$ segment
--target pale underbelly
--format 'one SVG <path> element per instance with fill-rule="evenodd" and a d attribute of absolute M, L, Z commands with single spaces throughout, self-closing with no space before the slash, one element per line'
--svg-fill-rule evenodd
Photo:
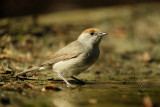
<path fill-rule="evenodd" d="M 91 65 L 92 64 L 87 64 L 83 61 L 81 60 L 71 59 L 67 61 L 61 61 L 57 63 L 56 62 L 53 66 L 53 70 L 58 73 L 59 73 L 64 77 L 68 77 L 72 76 L 77 75 L 89 68 Z"/>

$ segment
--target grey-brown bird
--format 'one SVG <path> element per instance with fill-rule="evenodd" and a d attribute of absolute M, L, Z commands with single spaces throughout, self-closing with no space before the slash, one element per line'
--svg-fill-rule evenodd
<path fill-rule="evenodd" d="M 67 86 L 71 86 L 71 84 L 64 78 L 68 77 L 72 77 L 79 74 L 84 71 L 88 68 L 93 64 L 94 64 L 96 60 L 97 60 L 100 53 L 99 46 L 100 43 L 103 36 L 107 34 L 102 32 L 98 29 L 92 28 L 90 28 L 83 31 L 78 38 L 78 39 L 72 42 L 52 55 L 45 61 L 36 67 L 30 68 L 32 69 L 25 70 L 19 73 L 15 74 L 15 76 L 19 76 L 20 75 L 25 74 L 32 71 L 45 69 L 50 68 L 52 68 L 53 72 L 56 72 L 60 78 L 61 78 L 66 82 Z"/>

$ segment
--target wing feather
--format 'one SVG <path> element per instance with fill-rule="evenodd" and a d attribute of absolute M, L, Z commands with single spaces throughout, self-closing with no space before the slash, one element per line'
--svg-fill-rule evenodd
<path fill-rule="evenodd" d="M 60 61 L 67 60 L 71 59 L 76 57 L 82 53 L 84 48 L 83 47 L 83 46 L 80 42 L 76 41 L 73 42 L 69 44 L 65 47 L 59 50 L 59 51 L 52 55 L 45 61 L 38 66 L 46 66 L 51 65 Z"/>

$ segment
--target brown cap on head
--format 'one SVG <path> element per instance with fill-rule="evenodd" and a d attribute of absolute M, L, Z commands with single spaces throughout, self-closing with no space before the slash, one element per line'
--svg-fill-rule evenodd
<path fill-rule="evenodd" d="M 92 28 L 90 28 L 85 30 L 81 33 L 99 33 L 102 32 L 98 29 Z"/>

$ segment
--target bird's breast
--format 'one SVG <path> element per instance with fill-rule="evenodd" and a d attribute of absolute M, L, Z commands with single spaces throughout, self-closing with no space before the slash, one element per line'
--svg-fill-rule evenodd
<path fill-rule="evenodd" d="M 85 63 L 86 64 L 91 64 L 92 66 L 93 62 L 94 64 L 96 60 L 97 60 L 100 53 L 99 48 L 94 48 L 90 50 L 91 51 L 86 52 L 85 61 L 84 59 Z"/>

